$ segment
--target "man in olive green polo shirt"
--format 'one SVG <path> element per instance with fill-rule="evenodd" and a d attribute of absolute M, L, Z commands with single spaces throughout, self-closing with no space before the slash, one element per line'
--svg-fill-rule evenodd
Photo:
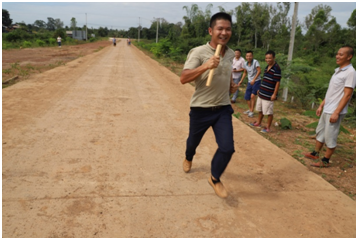
<path fill-rule="evenodd" d="M 234 93 L 237 89 L 239 85 L 234 84 L 232 78 L 232 71 L 231 67 L 234 56 L 234 51 L 226 46 L 229 41 L 232 34 L 232 24 L 231 15 L 221 12 L 212 16 L 210 22 L 209 33 L 211 36 L 211 41 L 205 45 L 194 48 L 190 50 L 181 75 L 180 80 L 182 84 L 191 82 L 195 82 L 195 91 L 191 99 L 190 106 L 190 128 L 186 148 L 186 157 L 183 163 L 183 170 L 187 173 L 191 170 L 193 158 L 196 152 L 196 149 L 208 128 L 212 127 L 214 132 L 218 148 L 211 162 L 211 176 L 208 183 L 213 187 L 216 194 L 220 197 L 225 198 L 228 194 L 224 186 L 220 180 L 222 174 L 226 168 L 232 156 L 235 151 L 234 147 L 232 117 L 233 110 L 231 106 L 229 92 Z M 210 69 L 215 69 L 213 79 L 210 86 L 206 86 L 206 84 Z M 214 56 L 215 51 L 218 44 L 222 44 L 222 49 L 219 56 Z"/>

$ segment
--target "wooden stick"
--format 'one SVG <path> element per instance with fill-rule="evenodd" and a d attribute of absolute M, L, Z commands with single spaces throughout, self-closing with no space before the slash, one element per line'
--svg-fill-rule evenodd
<path fill-rule="evenodd" d="M 214 72 L 215 69 L 213 68 L 211 69 L 210 70 L 209 75 L 207 81 L 206 86 L 210 86 L 211 84 Z M 222 46 L 221 44 L 218 44 L 215 52 L 215 56 L 219 56 Z"/>

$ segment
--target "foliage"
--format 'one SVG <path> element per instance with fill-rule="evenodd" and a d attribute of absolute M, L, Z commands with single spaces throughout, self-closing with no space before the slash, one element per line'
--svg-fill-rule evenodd
<path fill-rule="evenodd" d="M 41 47 L 45 46 L 45 42 L 43 40 L 37 39 L 36 42 L 37 45 Z"/>
<path fill-rule="evenodd" d="M 55 45 L 57 41 L 55 38 L 49 38 L 49 44 L 51 45 Z"/>
<path fill-rule="evenodd" d="M 292 129 L 292 126 L 291 121 L 286 118 L 281 118 L 280 120 L 281 126 L 280 124 L 281 129 Z"/>
<path fill-rule="evenodd" d="M 10 15 L 8 11 L 4 9 L 2 9 L 2 22 L 3 26 L 10 26 L 12 23 L 12 18 L 11 20 Z"/>
<path fill-rule="evenodd" d="M 312 118 L 317 118 L 315 119 L 320 118 L 316 115 L 316 111 L 314 110 L 308 110 L 304 112 L 303 111 L 303 115 L 308 116 Z"/>
<path fill-rule="evenodd" d="M 24 41 L 22 45 L 22 47 L 26 48 L 30 48 L 32 45 L 32 43 L 28 41 Z"/>

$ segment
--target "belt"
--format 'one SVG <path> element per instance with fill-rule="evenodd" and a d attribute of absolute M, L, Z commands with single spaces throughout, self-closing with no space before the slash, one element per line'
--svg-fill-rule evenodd
<path fill-rule="evenodd" d="M 225 105 L 223 106 L 204 107 L 190 107 L 191 110 L 200 111 L 216 111 L 225 107 L 229 106 L 231 105 Z"/>

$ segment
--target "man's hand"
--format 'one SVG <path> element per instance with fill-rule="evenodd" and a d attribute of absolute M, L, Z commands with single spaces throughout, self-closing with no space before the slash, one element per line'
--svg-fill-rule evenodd
<path fill-rule="evenodd" d="M 253 81 L 251 81 L 250 85 L 253 86 L 255 82 Z"/>
<path fill-rule="evenodd" d="M 316 114 L 318 117 L 321 116 L 322 111 L 322 107 L 320 105 L 319 107 L 316 111 Z"/>
<path fill-rule="evenodd" d="M 220 57 L 218 56 L 215 56 L 211 57 L 208 61 L 203 64 L 209 69 L 217 68 L 220 62 Z"/>
<path fill-rule="evenodd" d="M 337 122 L 339 118 L 339 114 L 335 113 L 334 112 L 331 116 L 330 121 L 330 123 L 336 123 Z"/>
<path fill-rule="evenodd" d="M 237 90 L 239 86 L 239 83 L 238 85 L 234 83 L 231 83 L 230 88 L 230 93 L 235 93 Z"/>
<path fill-rule="evenodd" d="M 276 94 L 273 94 L 271 97 L 271 101 L 275 101 L 277 97 Z"/>

